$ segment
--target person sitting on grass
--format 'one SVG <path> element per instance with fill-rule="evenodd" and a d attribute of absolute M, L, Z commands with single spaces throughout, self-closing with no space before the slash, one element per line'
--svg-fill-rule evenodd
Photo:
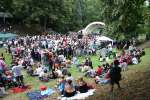
<path fill-rule="evenodd" d="M 61 94 L 62 94 L 63 96 L 64 92 L 66 81 L 63 75 L 58 81 L 57 86 L 56 86 L 58 89 L 60 93 Z"/>
<path fill-rule="evenodd" d="M 67 68 L 71 68 L 71 64 L 72 64 L 71 60 L 67 59 L 69 60 L 66 60 L 66 66 Z"/>
<path fill-rule="evenodd" d="M 63 75 L 67 75 L 69 73 L 69 69 L 67 67 L 63 67 L 62 69 L 62 73 Z"/>
<path fill-rule="evenodd" d="M 79 62 L 77 57 L 74 56 L 72 59 L 72 64 L 74 65 L 78 65 Z"/>
<path fill-rule="evenodd" d="M 44 72 L 41 72 L 39 76 L 39 79 L 44 82 L 48 82 L 49 80 L 49 75 L 47 71 L 48 70 L 44 70 Z"/>
<path fill-rule="evenodd" d="M 103 63 L 103 57 L 101 55 L 99 59 L 101 63 L 102 61 Z"/>
<path fill-rule="evenodd" d="M 141 52 L 141 55 L 144 56 L 145 54 L 145 52 L 144 47 Z"/>
<path fill-rule="evenodd" d="M 9 70 L 5 72 L 6 78 L 6 82 L 8 83 L 6 83 L 8 87 L 9 88 L 15 86 L 17 86 L 17 84 L 14 80 L 14 78 L 13 74 L 11 70 Z"/>
<path fill-rule="evenodd" d="M 81 68 L 81 72 L 86 72 L 91 68 L 88 66 L 82 66 Z"/>
<path fill-rule="evenodd" d="M 33 68 L 30 64 L 27 68 L 27 73 L 31 76 L 33 76 L 33 72 L 34 72 Z"/>
<path fill-rule="evenodd" d="M 106 84 L 110 82 L 110 70 L 108 70 L 104 75 L 103 77 L 96 76 L 95 79 L 96 84 L 99 84 L 97 83 L 102 84 Z"/>
<path fill-rule="evenodd" d="M 59 68 L 54 71 L 57 73 L 58 77 L 62 77 L 63 75 L 61 70 L 59 69 L 61 68 Z"/>
<path fill-rule="evenodd" d="M 107 67 L 106 64 L 104 64 L 102 65 L 103 69 L 103 73 L 102 74 L 106 72 L 107 70 L 108 65 Z"/>
<path fill-rule="evenodd" d="M 83 65 L 84 67 L 84 61 L 80 62 L 82 63 L 76 65 L 76 67 L 80 73 L 82 70 Z"/>
<path fill-rule="evenodd" d="M 139 63 L 138 59 L 134 56 L 132 58 L 132 64 L 136 64 L 135 65 Z"/>
<path fill-rule="evenodd" d="M 2 56 L 3 61 L 5 61 L 5 58 L 3 53 L 1 53 L 1 58 Z"/>
<path fill-rule="evenodd" d="M 73 82 L 74 82 L 74 78 L 72 76 L 70 72 L 67 74 L 66 81 L 71 80 Z"/>
<path fill-rule="evenodd" d="M 91 65 L 92 67 L 92 62 L 90 60 L 90 63 L 87 57 L 83 65 L 79 67 L 79 71 L 83 72 L 87 72 L 90 68 L 91 67 L 92 69 Z"/>
<path fill-rule="evenodd" d="M 97 71 L 98 76 L 102 75 L 103 69 L 99 64 Z"/>
<path fill-rule="evenodd" d="M 90 58 L 87 58 L 84 65 L 87 66 L 89 66 L 92 70 L 93 68 L 92 62 Z"/>
<path fill-rule="evenodd" d="M 82 77 L 78 79 L 77 85 L 77 89 L 80 93 L 84 93 L 88 92 L 89 88 L 87 84 Z"/>
<path fill-rule="evenodd" d="M 73 86 L 72 81 L 73 80 L 68 80 L 65 85 L 63 96 L 64 94 L 64 97 L 71 97 L 75 95 L 76 93 L 75 87 Z"/>
<path fill-rule="evenodd" d="M 35 76 L 39 76 L 42 71 L 43 73 L 43 68 L 40 64 L 38 67 L 39 68 L 36 68 L 33 74 Z"/>
<path fill-rule="evenodd" d="M 56 73 L 54 69 L 52 69 L 52 70 L 49 75 L 51 75 L 49 77 L 50 79 L 54 79 L 58 78 L 58 74 Z"/>
<path fill-rule="evenodd" d="M 96 71 L 95 70 L 90 68 L 85 74 L 86 77 L 94 78 L 96 75 Z"/>

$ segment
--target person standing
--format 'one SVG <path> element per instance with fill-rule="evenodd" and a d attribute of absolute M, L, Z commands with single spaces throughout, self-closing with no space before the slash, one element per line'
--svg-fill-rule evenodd
<path fill-rule="evenodd" d="M 6 64 L 3 59 L 4 58 L 0 57 L 0 73 L 4 73 L 6 68 Z"/>
<path fill-rule="evenodd" d="M 20 65 L 18 65 L 17 61 L 12 68 L 13 73 L 17 82 L 18 86 L 24 86 L 23 78 L 22 71 L 21 73 L 22 66 Z"/>
<path fill-rule="evenodd" d="M 114 65 L 110 70 L 110 80 L 111 88 L 110 92 L 113 92 L 114 84 L 117 84 L 118 88 L 121 88 L 120 85 L 119 81 L 121 80 L 121 68 L 119 66 L 119 61 L 117 60 L 114 61 Z"/>

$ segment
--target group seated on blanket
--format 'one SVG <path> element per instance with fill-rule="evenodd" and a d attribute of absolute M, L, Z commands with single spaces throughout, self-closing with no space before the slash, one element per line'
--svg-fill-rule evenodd
<path fill-rule="evenodd" d="M 78 93 L 79 92 L 80 93 L 84 93 L 88 92 L 88 90 L 93 88 L 92 85 L 88 85 L 84 80 L 83 78 L 80 78 L 75 82 L 72 76 L 71 77 L 69 73 L 69 77 L 66 78 L 66 80 L 64 76 L 62 77 L 61 78 L 58 82 L 58 85 L 56 86 L 61 95 L 65 97 L 71 97 Z"/>
<path fill-rule="evenodd" d="M 67 75 L 68 73 L 68 68 L 66 67 L 60 67 L 53 69 L 50 71 L 48 71 L 47 67 L 41 66 L 43 65 L 39 63 L 34 66 L 28 65 L 27 69 L 26 69 L 28 74 L 31 76 L 35 76 L 39 77 L 40 80 L 46 82 L 50 81 L 49 80 L 49 79 L 53 79 L 61 77 L 64 75 Z"/>
<path fill-rule="evenodd" d="M 11 70 L 7 70 L 7 71 L 4 72 L 6 73 L 0 73 L 0 97 L 2 97 L 6 94 L 7 94 L 5 90 L 8 89 L 15 87 L 20 86 L 16 78 L 13 74 Z"/>
<path fill-rule="evenodd" d="M 2 69 L 2 71 L 0 71 L 0 90 L 1 94 L 0 92 L 1 96 L 3 94 L 5 94 L 5 89 L 7 89 L 15 87 L 20 87 L 24 86 L 23 77 L 21 70 L 23 67 L 21 63 L 22 59 L 20 60 L 16 58 L 17 59 L 13 59 L 13 61 L 11 65 L 11 67 L 6 67 L 6 64 Z M 2 64 L 4 61 L 1 61 Z"/>
<path fill-rule="evenodd" d="M 1 74 L 0 72 L 1 76 L 1 77 L 2 80 L 1 79 L 0 81 L 2 84 L 4 82 L 4 84 L 3 84 L 5 87 L 6 89 L 6 87 L 9 88 L 13 87 L 22 86 L 24 85 L 23 78 L 23 74 L 22 76 L 21 70 L 23 67 L 17 62 L 13 62 L 12 66 L 11 64 L 12 68 L 10 70 L 9 68 L 5 69 Z M 1 81 L 3 80 L 4 81 L 3 82 Z"/>

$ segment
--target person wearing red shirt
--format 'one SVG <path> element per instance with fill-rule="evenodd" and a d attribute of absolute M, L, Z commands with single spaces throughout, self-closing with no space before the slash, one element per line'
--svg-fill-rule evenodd
<path fill-rule="evenodd" d="M 97 72 L 98 76 L 102 75 L 103 69 L 101 66 L 98 66 Z"/>

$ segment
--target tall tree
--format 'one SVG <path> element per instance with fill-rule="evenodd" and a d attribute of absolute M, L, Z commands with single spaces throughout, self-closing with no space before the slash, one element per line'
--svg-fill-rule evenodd
<path fill-rule="evenodd" d="M 106 22 L 107 26 L 105 31 L 113 36 L 116 36 L 116 38 L 119 38 L 119 36 L 124 35 L 126 38 L 134 36 L 134 37 L 137 36 L 137 31 L 136 33 L 137 25 L 142 22 L 140 22 L 142 18 L 142 5 L 144 4 L 144 0 L 102 0 L 103 11 L 102 12 L 103 20 Z M 114 35 L 115 34 L 117 35 Z"/>

